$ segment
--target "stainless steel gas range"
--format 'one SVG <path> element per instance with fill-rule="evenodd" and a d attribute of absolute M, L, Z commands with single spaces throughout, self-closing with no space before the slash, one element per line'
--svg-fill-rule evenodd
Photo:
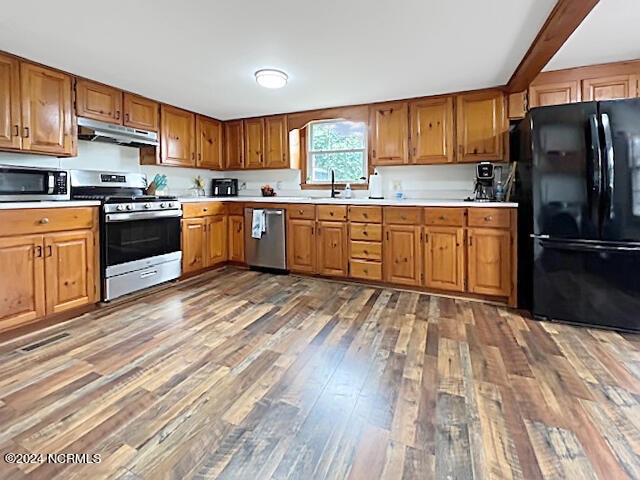
<path fill-rule="evenodd" d="M 177 278 L 181 275 L 181 258 L 180 220 L 182 216 L 181 205 L 177 198 L 143 195 L 147 184 L 145 174 L 131 173 L 71 170 L 71 198 L 76 199 L 92 199 L 101 201 L 100 236 L 102 299 L 106 301 Z"/>

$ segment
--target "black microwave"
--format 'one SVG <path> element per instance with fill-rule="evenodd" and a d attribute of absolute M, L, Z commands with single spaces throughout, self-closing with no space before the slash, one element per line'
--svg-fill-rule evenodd
<path fill-rule="evenodd" d="M 211 195 L 215 197 L 219 197 L 238 196 L 238 179 L 228 178 L 224 178 L 220 179 L 212 179 L 212 190 Z"/>
<path fill-rule="evenodd" d="M 27 201 L 50 200 L 70 200 L 69 177 L 68 171 L 63 170 L 0 165 L 0 201 Z"/>

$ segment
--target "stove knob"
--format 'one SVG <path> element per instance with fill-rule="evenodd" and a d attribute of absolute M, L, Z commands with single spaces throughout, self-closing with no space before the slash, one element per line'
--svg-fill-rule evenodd
<path fill-rule="evenodd" d="M 127 206 L 126 204 L 126 209 L 129 210 L 133 210 L 133 205 L 129 204 Z"/>
<path fill-rule="evenodd" d="M 167 207 L 166 202 L 165 204 L 164 202 L 160 204 L 160 208 L 165 208 Z"/>
<path fill-rule="evenodd" d="M 124 205 L 117 205 L 116 208 L 117 211 L 123 211 L 125 209 Z"/>
<path fill-rule="evenodd" d="M 144 206 L 145 209 L 150 209 L 152 207 L 151 203 L 145 203 Z"/>

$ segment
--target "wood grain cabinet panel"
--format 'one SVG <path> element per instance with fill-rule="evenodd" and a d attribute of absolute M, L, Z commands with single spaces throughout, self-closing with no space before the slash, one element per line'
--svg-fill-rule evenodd
<path fill-rule="evenodd" d="M 264 161 L 264 118 L 257 118 L 253 119 L 244 120 L 244 144 L 245 148 L 244 157 L 244 167 L 248 169 L 259 169 L 263 167 Z"/>
<path fill-rule="evenodd" d="M 348 214 L 350 222 L 377 223 L 382 223 L 382 207 L 372 206 L 356 206 L 352 205 L 348 207 Z"/>
<path fill-rule="evenodd" d="M 468 228 L 468 291 L 474 293 L 498 296 L 509 296 L 511 291 L 511 231 L 492 228 Z"/>
<path fill-rule="evenodd" d="M 335 221 L 345 221 L 347 218 L 347 205 L 318 205 L 316 211 L 318 220 Z"/>
<path fill-rule="evenodd" d="M 425 207 L 425 225 L 442 226 L 465 226 L 465 222 L 468 209 L 456 207 Z"/>
<path fill-rule="evenodd" d="M 46 310 L 45 295 L 44 258 L 43 236 L 39 235 L 15 237 L 0 238 L 0 331 L 8 329 L 21 324 L 30 322 L 45 315 Z"/>
<path fill-rule="evenodd" d="M 205 258 L 208 253 L 206 251 L 206 218 L 194 218 L 182 220 L 182 266 L 183 274 L 200 270 L 205 267 Z"/>
<path fill-rule="evenodd" d="M 462 292 L 465 288 L 465 256 L 464 229 L 452 227 L 428 227 L 424 229 L 425 247 L 424 263 L 425 281 L 425 286 L 437 289 Z"/>
<path fill-rule="evenodd" d="M 350 276 L 353 278 L 375 281 L 382 281 L 383 276 L 382 273 L 382 265 L 380 262 L 352 259 L 350 261 Z"/>
<path fill-rule="evenodd" d="M 20 82 L 20 65 L 18 60 L 14 58 L 0 53 L 0 148 L 15 149 L 20 149 L 22 144 L 21 129 Z"/>
<path fill-rule="evenodd" d="M 315 210 L 315 205 L 311 204 L 291 204 L 287 206 L 287 211 L 289 218 L 294 219 L 307 219 L 314 220 L 316 215 Z"/>
<path fill-rule="evenodd" d="M 225 168 L 228 170 L 239 170 L 244 168 L 244 125 L 242 120 L 224 122 L 224 146 Z"/>
<path fill-rule="evenodd" d="M 351 240 L 357 240 L 374 242 L 378 242 L 382 240 L 382 226 L 379 224 L 355 223 L 350 223 L 350 236 Z"/>
<path fill-rule="evenodd" d="M 94 235 L 92 231 L 84 230 L 83 231 L 65 232 L 47 235 L 44 239 L 45 258 L 47 314 L 56 313 L 93 303 L 97 296 L 97 287 L 95 283 L 94 266 Z"/>
<path fill-rule="evenodd" d="M 390 165 L 407 164 L 409 160 L 408 153 L 408 102 L 390 102 L 382 104 L 375 104 L 370 107 L 370 141 L 371 161 L 373 165 Z"/>
<path fill-rule="evenodd" d="M 421 266 L 422 260 L 420 240 L 421 227 L 409 225 L 391 225 L 385 226 L 384 239 L 384 260 L 383 269 L 385 281 L 392 283 L 408 285 L 421 285 Z"/>
<path fill-rule="evenodd" d="M 579 81 L 566 81 L 560 82 L 543 84 L 531 85 L 529 89 L 529 107 L 535 107 L 555 105 L 570 103 L 580 102 Z"/>
<path fill-rule="evenodd" d="M 230 215 L 228 218 L 228 259 L 233 262 L 244 263 L 245 261 L 244 232 L 244 217 L 241 215 Z"/>
<path fill-rule="evenodd" d="M 227 219 L 227 215 L 215 215 L 206 218 L 205 230 L 206 232 L 206 254 L 205 267 L 212 266 L 227 261 L 228 257 L 227 252 L 227 242 L 228 236 Z"/>
<path fill-rule="evenodd" d="M 454 161 L 454 144 L 453 97 L 438 97 L 440 98 L 425 99 L 411 102 L 409 106 L 410 117 L 411 161 L 415 164 L 427 164 L 450 163 Z"/>
<path fill-rule="evenodd" d="M 128 93 L 124 93 L 123 107 L 124 111 L 124 119 L 123 124 L 128 127 L 157 132 L 159 129 L 159 114 L 160 106 L 158 102 L 136 95 Z"/>
<path fill-rule="evenodd" d="M 318 273 L 323 275 L 338 276 L 346 276 L 348 268 L 347 243 L 347 236 L 346 223 L 342 222 L 338 222 L 318 221 L 317 227 Z"/>
<path fill-rule="evenodd" d="M 292 272 L 310 273 L 314 273 L 316 269 L 316 233 L 314 220 L 294 218 L 290 218 L 288 222 L 287 245 L 288 267 Z"/>
<path fill-rule="evenodd" d="M 192 167 L 196 165 L 195 156 L 195 115 L 191 112 L 162 104 L 161 109 L 161 163 L 172 165 Z"/>
<path fill-rule="evenodd" d="M 84 117 L 115 124 L 122 124 L 123 120 L 122 110 L 123 96 L 123 92 L 115 88 L 109 86 L 83 79 L 78 79 L 76 83 L 76 109 L 78 116 Z"/>
<path fill-rule="evenodd" d="M 511 213 L 509 208 L 470 208 L 468 214 L 468 225 L 471 227 L 484 227 L 509 228 L 511 225 L 510 221 Z"/>
<path fill-rule="evenodd" d="M 288 138 L 287 115 L 277 115 L 264 118 L 265 140 L 265 153 L 264 168 L 289 168 Z"/>
<path fill-rule="evenodd" d="M 197 140 L 196 147 L 197 153 L 196 162 L 196 166 L 216 170 L 222 170 L 224 166 L 222 151 L 222 123 L 217 120 L 199 115 L 196 115 L 196 136 Z"/>
<path fill-rule="evenodd" d="M 606 77 L 586 79 L 582 81 L 582 101 L 597 101 L 619 99 L 632 98 L 637 96 L 636 87 L 637 76 L 633 75 L 619 75 Z"/>
<path fill-rule="evenodd" d="M 71 155 L 74 149 L 73 132 L 72 89 L 72 80 L 69 75 L 50 69 L 28 63 L 22 61 L 21 65 L 22 131 L 22 149 L 55 155 Z"/>
<path fill-rule="evenodd" d="M 457 141 L 458 145 L 457 162 L 499 161 L 504 159 L 504 139 L 507 129 L 507 124 L 504 105 L 504 95 L 498 91 L 485 91 L 460 95 L 456 97 L 457 117 Z"/>

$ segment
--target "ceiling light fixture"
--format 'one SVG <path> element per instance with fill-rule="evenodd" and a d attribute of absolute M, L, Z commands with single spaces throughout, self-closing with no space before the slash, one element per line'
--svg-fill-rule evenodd
<path fill-rule="evenodd" d="M 255 72 L 255 77 L 258 84 L 266 88 L 275 89 L 284 87 L 286 84 L 288 79 L 288 75 L 284 72 L 279 70 L 273 69 L 262 69 Z"/>

